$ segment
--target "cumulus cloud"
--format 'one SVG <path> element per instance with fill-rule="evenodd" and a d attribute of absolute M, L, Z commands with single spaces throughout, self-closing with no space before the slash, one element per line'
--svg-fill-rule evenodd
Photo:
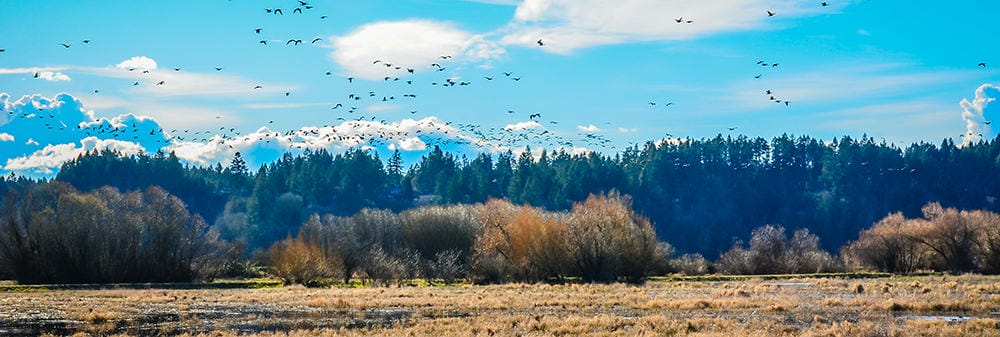
<path fill-rule="evenodd" d="M 457 62 L 470 63 L 486 63 L 499 58 L 506 52 L 503 48 L 479 35 L 464 31 L 448 23 L 425 20 L 406 20 L 377 22 L 364 25 L 345 35 L 331 37 L 333 51 L 330 55 L 331 59 L 346 71 L 346 75 L 373 80 L 381 79 L 386 76 L 399 76 L 408 73 L 407 68 L 417 71 L 436 70 L 429 67 L 433 63 Z M 454 59 L 442 60 L 441 56 L 450 56 Z M 385 65 L 392 64 L 392 68 Z M 395 69 L 396 65 L 402 69 Z"/>
<path fill-rule="evenodd" d="M 503 129 L 507 131 L 519 131 L 528 129 L 532 129 L 541 127 L 540 123 L 533 121 L 527 121 L 511 124 L 506 125 Z"/>
<path fill-rule="evenodd" d="M 114 67 L 122 69 L 137 69 L 152 70 L 157 69 L 158 65 L 154 59 L 144 56 L 135 56 L 121 62 Z"/>
<path fill-rule="evenodd" d="M 9 171 L 26 171 L 34 173 L 47 175 L 51 174 L 64 163 L 92 150 L 102 150 L 107 149 L 130 155 L 143 152 L 143 147 L 135 143 L 124 141 L 105 139 L 100 139 L 96 137 L 88 137 L 81 140 L 79 147 L 75 143 L 57 144 L 51 144 L 26 156 L 9 158 L 3 168 Z"/>
<path fill-rule="evenodd" d="M 463 144 L 494 150 L 499 148 L 493 144 L 467 135 L 458 129 L 434 117 L 428 117 L 420 120 L 406 119 L 397 122 L 385 123 L 378 121 L 345 121 L 337 125 L 318 127 L 304 127 L 288 132 L 279 132 L 263 127 L 250 134 L 227 138 L 215 136 L 201 142 L 185 141 L 176 141 L 165 149 L 176 153 L 177 157 L 193 164 L 204 165 L 217 163 L 232 157 L 235 152 L 245 153 L 249 165 L 255 166 L 275 160 L 287 151 L 295 152 L 310 149 L 314 150 L 323 149 L 338 152 L 353 148 L 386 148 L 391 150 L 420 151 L 427 149 L 428 145 Z"/>
<path fill-rule="evenodd" d="M 991 126 L 994 117 L 997 117 L 999 111 L 996 107 L 990 108 L 991 103 L 995 101 L 1000 95 L 1000 87 L 988 83 L 980 86 L 975 93 L 975 98 L 971 101 L 964 99 L 959 103 L 963 109 L 962 116 L 966 123 L 966 130 L 963 145 L 977 142 L 984 138 L 993 139 L 996 135 Z"/>
<path fill-rule="evenodd" d="M 577 128 L 579 131 L 584 132 L 590 133 L 601 132 L 602 130 L 596 126 L 592 124 L 588 125 L 589 126 L 578 125 Z"/>
<path fill-rule="evenodd" d="M 3 131 L 0 135 L 0 164 L 7 162 L 1 169 L 9 171 L 23 171 L 27 173 L 48 174 L 66 160 L 73 158 L 79 149 L 107 148 L 106 144 L 116 144 L 114 148 L 143 148 L 155 151 L 166 144 L 166 140 L 157 121 L 148 117 L 125 114 L 110 118 L 97 118 L 92 110 L 87 110 L 79 100 L 68 94 L 63 93 L 52 97 L 40 95 L 23 96 L 14 100 L 8 95 L 0 93 L 0 103 L 8 113 L 4 114 L 7 118 L 0 121 Z M 113 141 L 135 144 L 130 147 L 107 141 Z M 89 138 L 94 138 L 89 141 L 83 141 Z"/>
<path fill-rule="evenodd" d="M 545 51 L 560 53 L 567 53 L 579 48 L 627 42 L 684 40 L 724 32 L 767 28 L 770 22 L 781 18 L 796 17 L 817 13 L 821 10 L 814 4 L 800 1 L 742 0 L 705 0 L 699 1 L 677 0 L 640 0 L 618 1 L 590 0 L 525 0 L 517 7 L 513 22 L 506 28 L 505 36 L 501 39 L 502 44 L 533 45 L 540 37 L 545 43 Z M 768 10 L 777 13 L 778 18 L 769 18 L 766 14 Z M 676 18 L 694 21 L 690 24 L 674 22 Z M 827 10 L 842 4 L 833 3 Z"/>

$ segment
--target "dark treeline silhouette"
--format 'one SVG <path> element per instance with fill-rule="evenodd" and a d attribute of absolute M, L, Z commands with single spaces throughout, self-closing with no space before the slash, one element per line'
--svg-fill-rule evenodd
<path fill-rule="evenodd" d="M 772 139 L 718 136 L 710 139 L 690 139 L 631 147 L 613 156 L 542 151 L 539 156 L 507 152 L 469 157 L 453 155 L 436 148 L 406 168 L 398 153 L 384 160 L 372 151 L 353 150 L 337 155 L 321 150 L 286 156 L 251 173 L 240 156 L 214 167 L 184 167 L 171 153 L 122 157 L 110 152 L 93 152 L 66 163 L 54 180 L 67 182 L 84 192 L 106 184 L 124 191 L 156 185 L 186 201 L 190 209 L 216 226 L 225 239 L 246 241 L 248 250 L 268 247 L 273 243 L 295 233 L 311 214 L 352 215 L 365 208 L 399 211 L 425 204 L 479 203 L 495 198 L 555 211 L 566 211 L 589 195 L 615 190 L 630 196 L 637 213 L 649 218 L 661 239 L 672 243 L 679 253 L 699 253 L 712 260 L 729 250 L 737 240 L 748 241 L 753 230 L 769 224 L 804 230 L 821 238 L 822 249 L 833 252 L 884 216 L 898 211 L 905 217 L 918 217 L 928 201 L 959 209 L 998 210 L 1000 143 L 996 140 L 958 147 L 948 139 L 937 145 L 921 143 L 902 148 L 869 138 L 842 137 L 828 142 L 808 137 L 783 136 Z M 3 179 L 3 185 L 18 185 L 13 180 Z"/>
<path fill-rule="evenodd" d="M 10 192 L 0 208 L 0 268 L 17 281 L 30 283 L 180 282 L 216 275 L 228 262 L 239 256 L 238 250 L 218 240 L 218 236 L 200 216 L 190 214 L 181 200 L 156 186 L 124 194 L 111 187 L 103 187 L 84 194 L 66 183 L 50 182 Z"/>

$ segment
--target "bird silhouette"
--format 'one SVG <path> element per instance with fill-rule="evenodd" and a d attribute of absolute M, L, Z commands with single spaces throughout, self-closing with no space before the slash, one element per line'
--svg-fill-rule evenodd
<path fill-rule="evenodd" d="M 773 12 L 769 10 L 768 9 L 767 14 L 769 17 L 773 17 L 776 13 Z"/>
<path fill-rule="evenodd" d="M 304 41 L 297 39 L 291 39 L 286 42 L 286 45 L 293 44 L 297 46 L 298 45 Z"/>
<path fill-rule="evenodd" d="M 826 1 L 822 2 L 821 1 L 821 6 L 824 6 L 825 7 L 829 5 Z"/>
<path fill-rule="evenodd" d="M 544 46 L 544 44 L 542 40 L 543 39 L 540 39 L 535 42 L 540 46 Z"/>
<path fill-rule="evenodd" d="M 255 33 L 260 34 L 262 30 L 262 28 L 257 28 L 253 31 L 255 31 Z"/>
<path fill-rule="evenodd" d="M 293 11 L 293 13 L 297 13 L 301 14 L 302 12 L 302 8 L 295 8 Z"/>
<path fill-rule="evenodd" d="M 215 69 L 216 71 L 220 71 L 224 69 L 221 67 L 216 67 Z"/>
<path fill-rule="evenodd" d="M 322 39 L 317 37 L 318 38 L 314 38 L 311 42 L 313 44 L 314 44 L 319 41 L 323 40 Z"/>
<path fill-rule="evenodd" d="M 985 62 L 982 62 L 977 65 L 980 67 L 986 67 L 986 66 Z"/>
<path fill-rule="evenodd" d="M 61 43 L 59 44 L 65 48 L 69 48 L 72 46 L 69 44 Z"/>

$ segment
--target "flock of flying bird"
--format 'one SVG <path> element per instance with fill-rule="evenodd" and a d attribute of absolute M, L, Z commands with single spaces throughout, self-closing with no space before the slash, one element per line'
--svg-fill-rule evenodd
<path fill-rule="evenodd" d="M 428 145 L 473 144 L 481 146 L 498 145 L 508 148 L 519 148 L 532 145 L 574 147 L 582 144 L 590 148 L 616 148 L 610 139 L 599 133 L 582 129 L 575 137 L 562 136 L 560 132 L 550 130 L 541 122 L 543 113 L 529 113 L 521 127 L 485 127 L 479 124 L 465 123 L 440 122 L 435 119 L 426 119 L 406 130 L 400 127 L 389 127 L 388 121 L 359 113 L 359 101 L 384 102 L 418 98 L 414 90 L 421 83 L 413 76 L 418 72 L 413 66 L 397 64 L 391 60 L 372 59 L 372 67 L 384 67 L 388 75 L 381 82 L 399 84 L 404 90 L 394 93 L 380 93 L 370 90 L 359 90 L 345 93 L 343 102 L 334 104 L 329 110 L 342 113 L 336 118 L 337 124 L 279 132 L 264 129 L 245 135 L 233 127 L 222 126 L 217 130 L 169 130 L 151 128 L 148 133 L 134 123 L 114 125 L 105 120 L 75 127 L 86 136 L 109 135 L 113 138 L 139 140 L 147 134 L 162 143 L 184 142 L 215 143 L 232 147 L 234 143 L 266 142 L 283 142 L 295 148 L 308 148 L 317 144 L 326 145 L 336 142 L 353 146 L 372 146 L 403 142 L 417 137 Z M 10 118 L 57 118 L 54 114 L 44 112 L 52 107 L 41 106 L 35 111 L 24 111 L 15 116 L 15 111 L 7 111 Z M 310 39 L 258 39 L 260 45 L 266 46 L 270 43 L 283 42 L 287 46 L 298 46 L 308 40 L 310 44 L 317 44 L 324 39 L 318 37 Z M 428 83 L 438 87 L 465 87 L 475 84 L 470 80 L 457 80 L 454 76 Z M 484 81 L 506 80 L 510 83 L 520 82 L 522 77 L 508 71 L 491 76 L 482 76 Z M 424 66 L 430 71 L 445 72 L 452 55 L 441 55 L 438 61 Z M 771 89 L 763 89 L 763 94 L 770 101 L 788 107 L 791 102 Z M 291 10 L 290 15 L 305 15 L 316 8 L 306 1 L 296 0 L 298 4 Z M 778 69 L 780 63 L 760 60 L 755 65 L 772 70 Z M 365 83 L 353 77 L 345 77 L 346 83 L 357 89 Z M 44 125 L 50 130 L 65 131 L 68 126 L 51 122 Z M 283 8 L 264 8 L 265 13 L 278 16 L 285 15 Z M 673 20 L 678 24 L 696 24 L 692 18 L 679 17 Z M 659 104 L 651 100 L 649 106 L 666 108 L 673 106 L 673 102 Z M 265 28 L 259 27 L 251 32 L 259 37 L 265 36 Z M 129 68 L 125 71 L 151 74 L 149 69 Z M 158 86 L 169 85 L 165 80 L 154 79 L 148 82 Z M 535 42 L 539 48 L 545 48 L 547 42 L 540 38 Z M 771 17 L 779 14 L 768 9 L 766 16 Z M 756 80 L 764 76 L 763 72 L 752 75 Z M 59 43 L 66 49 L 72 47 L 72 43 Z M 252 85 L 253 90 L 263 89 L 262 85 Z M 549 120 L 546 124 L 557 125 L 559 121 Z M 739 127 L 732 126 L 726 128 L 730 133 Z M 511 116 L 519 113 L 514 110 L 506 110 Z M 218 66 L 213 69 L 220 73 L 225 68 Z M 142 81 L 134 81 L 133 86 L 140 86 Z M 91 40 L 85 39 L 82 44 L 90 44 Z M 178 67 L 174 67 L 173 72 L 183 71 Z M 319 19 L 327 19 L 328 15 L 320 15 Z M 290 96 L 292 92 L 286 91 L 283 96 Z M 984 61 L 977 67 L 987 67 Z M 328 70 L 324 76 L 334 76 Z M 409 110 L 410 114 L 417 114 L 417 110 Z M 34 78 L 43 76 L 37 71 Z M 826 7 L 828 3 L 822 1 L 821 6 Z M 101 90 L 93 90 L 94 95 Z"/>

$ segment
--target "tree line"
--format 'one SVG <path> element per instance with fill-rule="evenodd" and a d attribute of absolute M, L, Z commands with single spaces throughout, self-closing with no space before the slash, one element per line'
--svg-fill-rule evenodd
<path fill-rule="evenodd" d="M 353 215 L 312 214 L 294 232 L 247 258 L 242 242 L 221 240 L 218 226 L 208 226 L 200 216 L 190 214 L 181 200 L 156 187 L 124 193 L 109 186 L 83 193 L 60 181 L 29 186 L 4 200 L 0 222 L 0 276 L 31 283 L 185 282 L 223 277 L 274 276 L 290 283 L 317 285 L 360 278 L 370 284 L 384 285 L 421 278 L 451 283 L 461 279 L 482 283 L 523 282 L 644 282 L 649 276 L 671 274 L 771 274 L 877 270 L 896 273 L 931 271 L 997 273 L 1000 269 L 1000 214 L 987 211 L 962 211 L 931 202 L 923 207 L 923 218 L 908 219 L 899 213 L 890 214 L 859 234 L 858 238 L 842 246 L 838 257 L 820 248 L 820 238 L 806 229 L 796 229 L 789 238 L 783 226 L 768 225 L 753 229 L 748 246 L 739 240 L 714 263 L 697 253 L 678 255 L 670 244 L 658 238 L 649 220 L 635 212 L 631 198 L 615 192 L 590 196 L 567 211 L 553 211 L 494 198 L 484 203 L 418 207 L 399 212 L 366 208 Z M 667 239 L 683 239 L 667 234 Z"/>
<path fill-rule="evenodd" d="M 460 156 L 435 148 L 411 165 L 405 166 L 398 151 L 384 160 L 376 152 L 357 149 L 338 154 L 320 150 L 288 155 L 252 171 L 238 154 L 227 163 L 209 167 L 185 166 L 170 152 L 125 156 L 109 151 L 93 151 L 65 164 L 53 181 L 64 182 L 85 193 L 107 186 L 126 192 L 158 186 L 184 203 L 190 213 L 201 216 L 222 241 L 234 243 L 246 254 L 267 249 L 292 234 L 315 213 L 347 218 L 369 208 L 401 213 L 419 206 L 485 203 L 496 198 L 518 205 L 529 205 L 545 212 L 566 212 L 590 196 L 616 191 L 629 196 L 634 212 L 648 219 L 659 237 L 671 242 L 677 252 L 710 260 L 740 260 L 725 257 L 737 243 L 753 243 L 754 231 L 766 226 L 797 229 L 787 244 L 808 244 L 814 235 L 819 249 L 833 254 L 887 214 L 898 213 L 904 220 L 922 217 L 924 206 L 935 201 L 944 209 L 997 211 L 999 141 L 990 140 L 959 147 L 947 139 L 939 145 L 920 143 L 901 148 L 867 137 L 842 137 L 828 141 L 785 135 L 771 139 L 721 136 L 637 145 L 611 155 L 543 151 L 532 156 L 529 148 L 517 156 L 512 152 Z M 18 198 L 16 192 L 47 182 L 12 176 L 0 178 L 0 189 L 15 192 L 2 195 L 5 203 Z M 941 267 L 941 263 L 925 261 L 913 268 Z"/>
<path fill-rule="evenodd" d="M 844 137 L 827 141 L 806 137 L 780 136 L 769 141 L 761 138 L 719 136 L 708 139 L 691 139 L 634 146 L 612 156 L 543 151 L 533 157 L 528 149 L 518 156 L 511 152 L 464 157 L 435 148 L 406 168 L 398 152 L 384 160 L 375 152 L 354 149 L 338 155 L 320 150 L 285 156 L 252 172 L 238 154 L 229 162 L 211 167 L 183 166 L 172 154 L 121 156 L 109 151 L 92 152 L 65 164 L 55 178 L 85 191 L 106 185 L 127 191 L 157 185 L 182 199 L 194 213 L 221 227 L 226 240 L 243 240 L 249 249 L 265 248 L 295 229 L 313 213 L 349 216 L 364 208 L 387 209 L 397 212 L 424 204 L 482 203 L 490 199 L 504 199 L 553 211 L 565 211 L 588 196 L 614 190 L 631 196 L 637 212 L 649 218 L 657 233 L 685 237 L 675 245 L 679 251 L 717 258 L 737 240 L 748 240 L 751 230 L 769 224 L 806 229 L 822 238 L 823 248 L 832 252 L 856 236 L 858 232 L 893 211 L 915 218 L 929 201 L 960 209 L 1000 210 L 1000 141 L 981 142 L 959 147 L 947 139 L 938 146 L 922 142 L 901 148 L 867 137 Z"/>

